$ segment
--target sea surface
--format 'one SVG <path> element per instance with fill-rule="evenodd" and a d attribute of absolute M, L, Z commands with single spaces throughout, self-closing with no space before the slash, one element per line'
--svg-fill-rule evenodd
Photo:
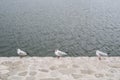
<path fill-rule="evenodd" d="M 107 53 L 107 52 L 111 53 L 110 56 L 120 56 L 120 0 L 0 0 L 0 56 L 17 56 L 17 54 L 16 49 L 19 48 L 27 52 L 32 56 L 39 56 L 43 57 L 50 56 L 55 56 L 54 54 L 54 50 L 57 49 L 61 50 L 68 53 L 68 56 L 75 56 L 73 57 L 82 56 L 95 56 L 95 52 L 96 50 L 100 50 Z"/>

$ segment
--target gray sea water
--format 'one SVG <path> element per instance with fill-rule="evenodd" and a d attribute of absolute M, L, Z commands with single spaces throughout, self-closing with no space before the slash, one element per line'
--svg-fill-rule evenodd
<path fill-rule="evenodd" d="M 19 48 L 23 50 L 28 52 L 31 56 L 54 56 L 54 51 L 55 49 L 59 49 L 68 53 L 69 56 L 95 56 L 95 52 L 96 50 L 100 50 L 104 52 L 110 52 L 112 57 L 113 56 L 120 56 L 120 0 L 0 0 L 0 56 L 17 56 L 16 49 Z"/>

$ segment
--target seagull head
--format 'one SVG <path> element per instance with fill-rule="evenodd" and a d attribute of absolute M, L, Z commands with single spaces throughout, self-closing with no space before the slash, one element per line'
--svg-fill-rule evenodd
<path fill-rule="evenodd" d="M 55 52 L 59 50 L 57 49 L 55 49 Z"/>
<path fill-rule="evenodd" d="M 19 47 L 17 50 L 18 51 L 20 51 Z"/>

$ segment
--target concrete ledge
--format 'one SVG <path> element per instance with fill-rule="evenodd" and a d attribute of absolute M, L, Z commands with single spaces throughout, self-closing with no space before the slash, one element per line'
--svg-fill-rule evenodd
<path fill-rule="evenodd" d="M 0 80 L 120 80 L 120 57 L 103 57 L 101 61 L 98 60 L 97 57 L 64 57 L 59 59 L 51 57 L 26 57 L 22 58 L 16 57 L 0 57 Z"/>

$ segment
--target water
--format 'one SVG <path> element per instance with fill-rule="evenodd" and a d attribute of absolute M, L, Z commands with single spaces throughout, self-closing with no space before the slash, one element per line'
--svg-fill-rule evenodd
<path fill-rule="evenodd" d="M 59 49 L 63 51 L 68 52 L 69 56 L 94 56 L 95 54 L 95 50 L 100 50 L 106 52 L 110 52 L 112 57 L 113 56 L 120 56 L 120 8 L 119 3 L 120 5 L 120 0 L 0 0 L 0 56 L 17 56 L 16 51 L 17 48 L 20 48 L 25 51 L 29 52 L 31 56 L 54 56 L 54 51 L 55 49 Z"/>

